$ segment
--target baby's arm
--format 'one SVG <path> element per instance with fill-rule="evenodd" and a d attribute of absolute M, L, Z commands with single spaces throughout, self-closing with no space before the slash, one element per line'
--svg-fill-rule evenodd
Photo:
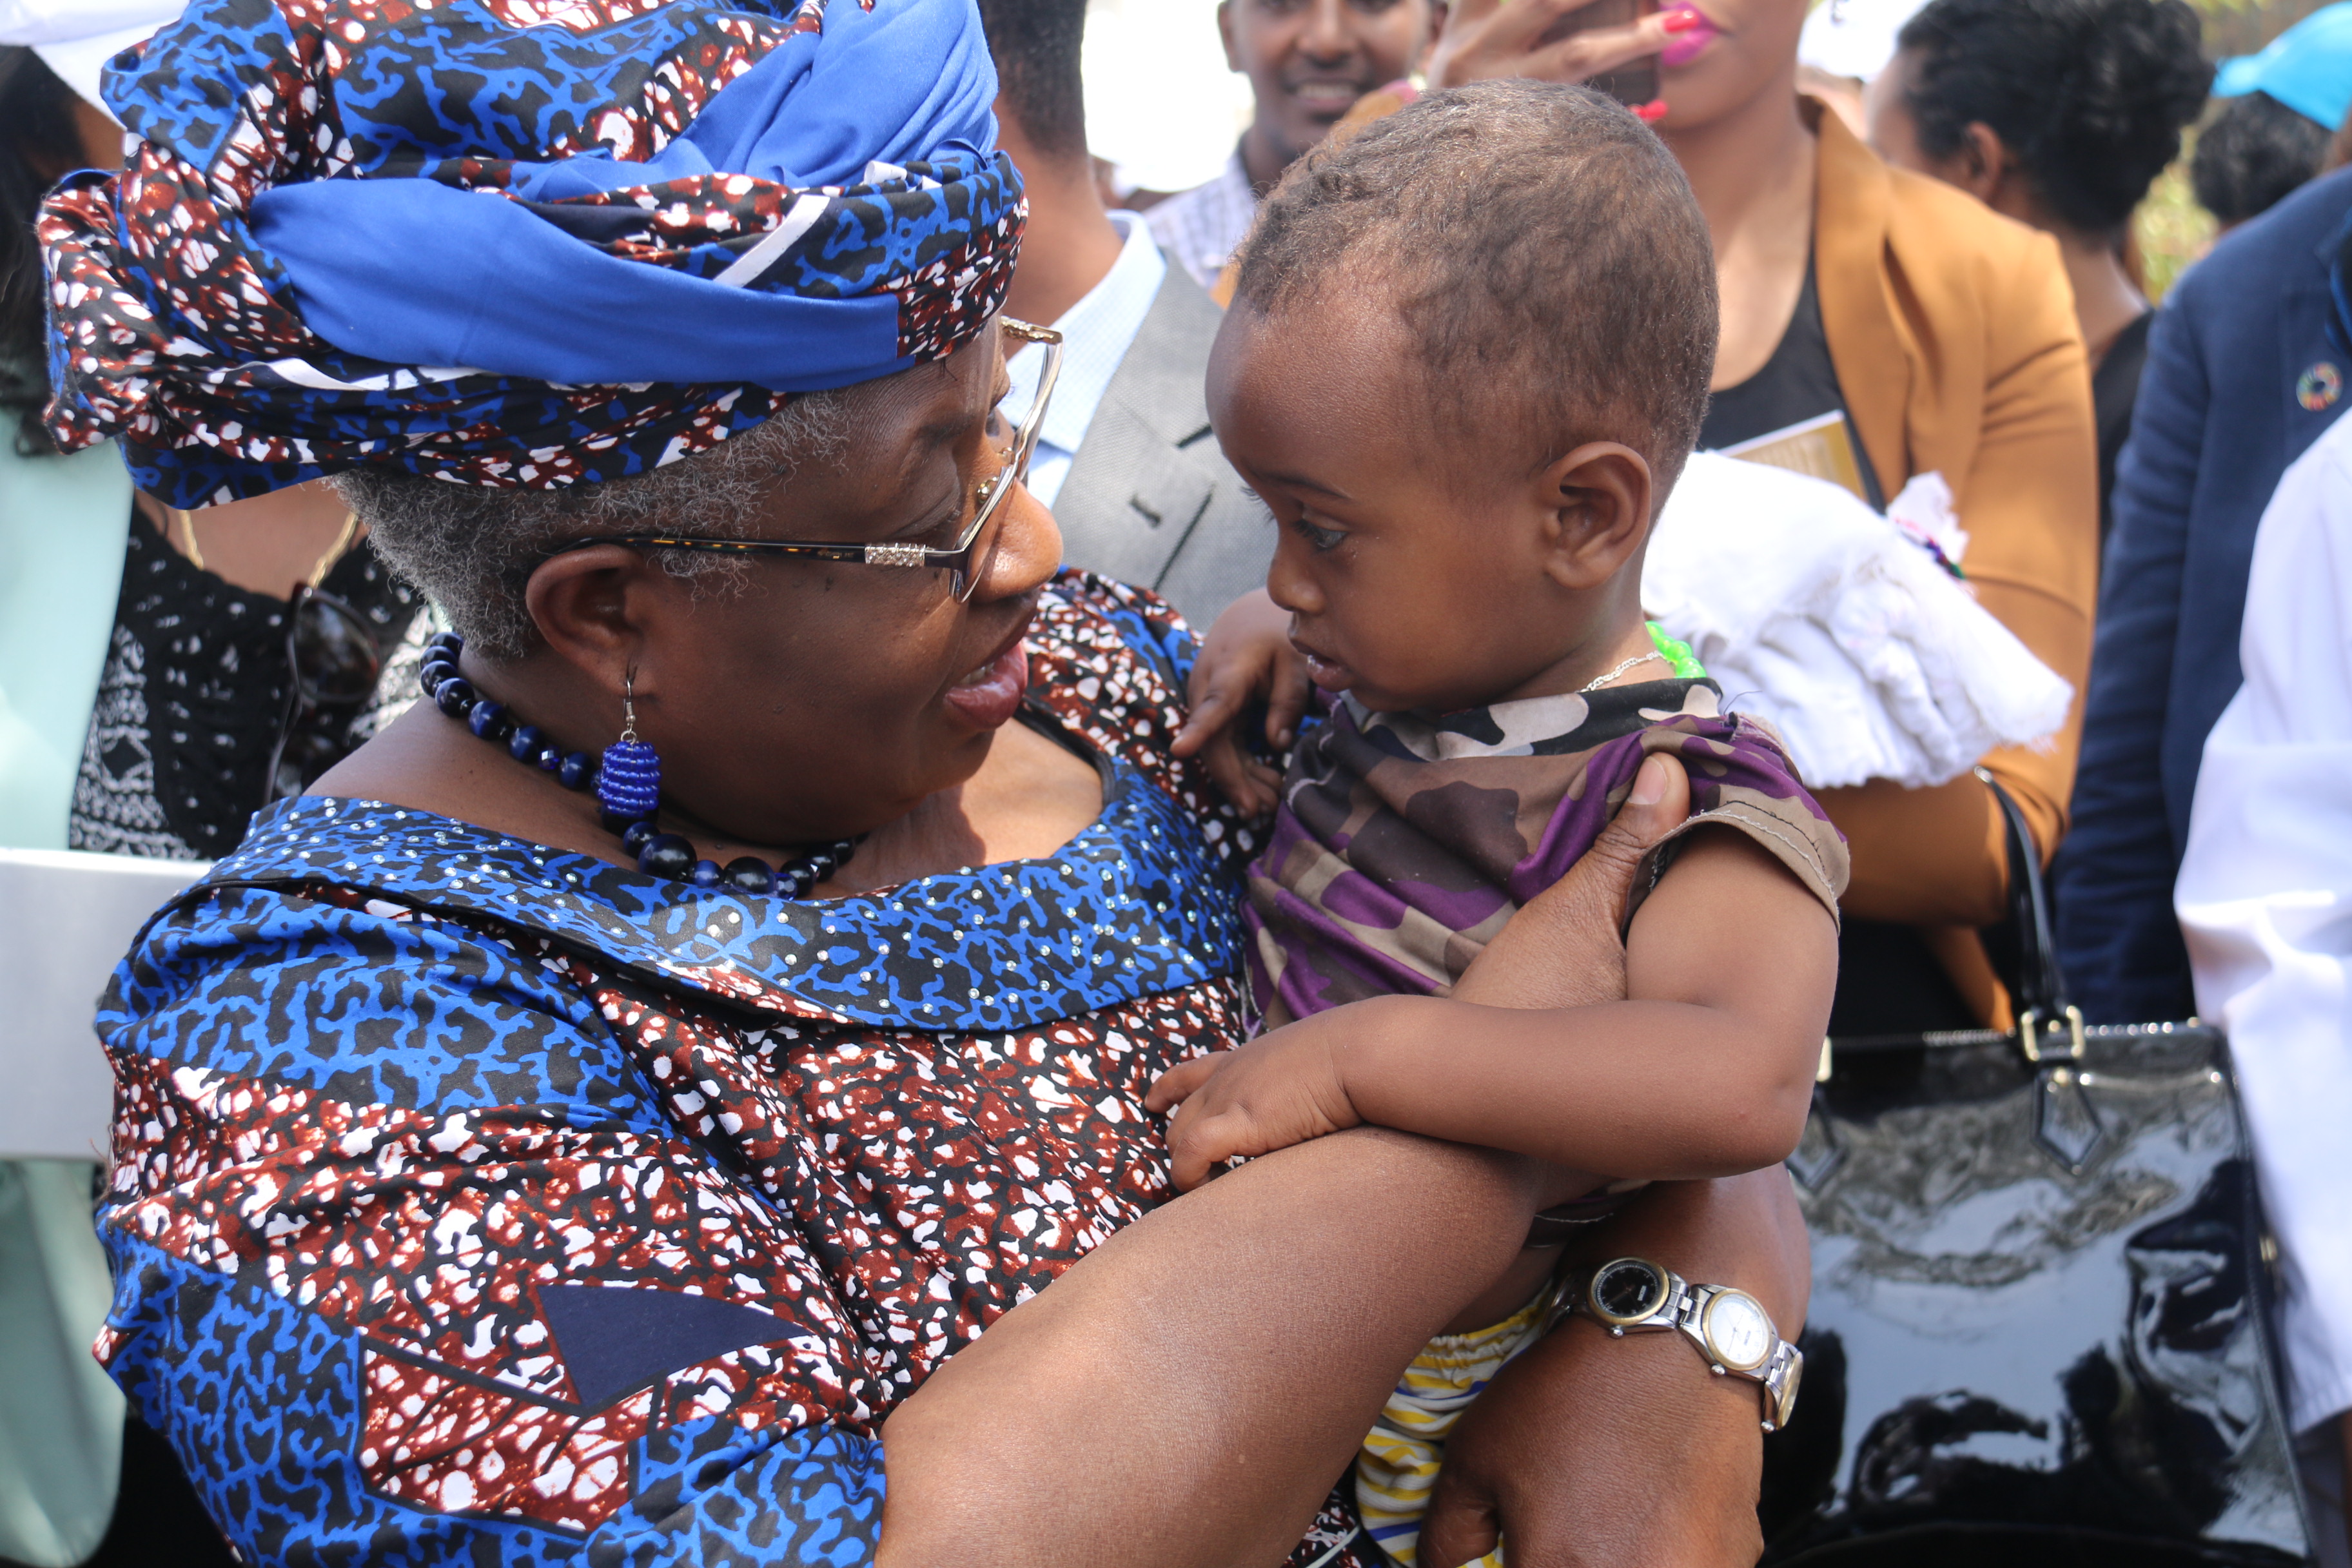
<path fill-rule="evenodd" d="M 1637 915 L 1628 934 L 1625 1002 L 1534 1009 L 1426 997 L 1381 997 L 1316 1015 L 1236 1050 L 1182 1065 L 1160 1080 L 1150 1102 L 1156 1108 L 1184 1102 L 1170 1131 L 1179 1185 L 1196 1185 L 1216 1163 L 1364 1121 L 1538 1157 L 1565 1166 L 1630 1179 L 1697 1179 L 1754 1170 L 1785 1158 L 1801 1137 L 1836 973 L 1836 929 L 1827 910 L 1778 861 L 1732 828 L 1699 827 Z"/>

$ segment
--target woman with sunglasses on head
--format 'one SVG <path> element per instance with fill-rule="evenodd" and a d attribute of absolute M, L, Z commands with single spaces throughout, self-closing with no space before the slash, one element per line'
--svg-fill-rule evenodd
<path fill-rule="evenodd" d="M 100 104 L 75 31 L 107 32 L 136 18 L 118 5 L 41 16 L 17 8 L 6 22 L 63 47 L 0 47 L 0 847 L 30 850 L 79 849 L 170 860 L 208 859 L 232 849 L 270 792 L 282 748 L 293 794 L 351 749 L 343 731 L 373 681 L 379 649 L 396 640 L 417 601 L 355 539 L 348 507 L 323 483 L 199 512 L 174 512 L 136 489 L 114 448 L 60 453 L 41 425 L 50 391 L 43 335 L 46 292 L 34 226 L 42 196 L 70 171 L 119 163 L 123 133 Z M 161 1440 L 136 1423 L 124 1429 L 121 1398 L 90 1370 L 84 1352 L 107 1300 L 105 1264 L 87 1230 L 98 1166 L 84 1159 L 0 1162 L 0 1561 L 136 1560 L 163 1542 L 191 1568 L 223 1560 Z M 42 910 L 36 918 L 70 930 L 87 912 Z M 76 868 L 97 889 L 111 876 Z"/>
<path fill-rule="evenodd" d="M 332 473 L 378 548 L 448 613 L 416 705 L 255 832 L 147 931 L 100 1011 L 119 1087 L 118 1162 L 100 1226 L 121 1284 L 100 1358 L 180 1452 L 247 1561 L 675 1562 L 1369 1564 L 1338 1481 L 1404 1363 L 1525 1242 L 1544 1194 L 1514 1160 L 1362 1129 L 1266 1157 L 1171 1203 L 1162 1127 L 1143 1097 L 1166 1067 L 1239 1039 L 1237 868 L 1255 845 L 1205 778 L 1171 755 L 1194 639 L 1157 599 L 1058 566 L 1055 527 L 1022 483 L 1045 397 L 1012 430 L 995 414 L 1009 341 L 1052 338 L 997 317 L 1024 222 L 1017 173 L 991 145 L 994 73 L 970 0 L 809 1 L 778 22 L 709 0 L 574 2 L 545 26 L 451 9 L 428 32 L 286 1 L 257 28 L 244 0 L 207 0 L 151 46 L 125 93 L 132 174 L 71 181 L 47 207 L 61 347 L 79 369 L 50 418 L 69 446 L 118 432 L 173 506 Z M 1579 1339 L 1520 1384 L 1520 1421 L 1542 1426 L 1574 1410 L 1593 1447 L 1580 1477 L 1505 1468 L 1546 1496 L 1596 1500 L 1514 1536 L 1535 1562 L 1570 1536 L 1694 1560 L 1753 1556 L 1754 1521 L 1678 1515 L 1662 1474 L 1754 1461 L 1758 1405 L 1654 1338 L 1602 1355 Z M 1604 1244 L 1801 1302 L 1779 1187 L 1744 1178 L 1687 1184 L 1608 1223 Z M 1632 867 L 1682 814 L 1665 799 L 1622 816 L 1617 855 L 1571 905 L 1605 973 Z M 125 192 L 203 187 L 176 227 Z"/>
<path fill-rule="evenodd" d="M 40 654 L 38 670 L 0 672 L 0 688 L 66 684 L 79 701 L 61 701 L 48 690 L 14 705 L 47 731 L 18 754 L 8 795 L 8 842 L 173 859 L 213 859 L 236 846 L 255 809 L 303 788 L 352 748 L 347 730 L 373 689 L 382 655 L 400 641 L 419 601 L 358 543 L 364 531 L 330 486 L 316 482 L 215 507 L 184 510 L 132 489 L 120 464 L 62 457 L 40 425 L 47 397 L 40 262 L 33 229 L 41 195 L 70 171 L 119 165 L 122 130 L 26 48 L 0 49 L 0 190 L 6 197 L 5 304 L 0 304 L 0 401 L 12 522 L 44 535 L 17 543 L 7 615 Z"/>

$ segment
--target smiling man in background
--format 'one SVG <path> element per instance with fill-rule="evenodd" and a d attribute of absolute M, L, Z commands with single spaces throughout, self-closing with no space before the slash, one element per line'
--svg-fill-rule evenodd
<path fill-rule="evenodd" d="M 1256 104 L 1255 117 L 1224 170 L 1209 182 L 1160 202 L 1148 212 L 1151 230 L 1162 247 L 1204 288 L 1212 288 L 1249 227 L 1259 195 L 1271 188 L 1289 164 L 1322 140 L 1360 97 L 1407 74 L 1428 42 L 1433 11 L 1430 0 L 1219 0 L 1217 18 L 1230 69 L 1249 77 Z"/>

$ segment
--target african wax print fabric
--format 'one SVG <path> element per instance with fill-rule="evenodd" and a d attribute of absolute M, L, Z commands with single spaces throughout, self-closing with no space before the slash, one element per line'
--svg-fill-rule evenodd
<path fill-rule="evenodd" d="M 1410 713 L 1374 714 L 1347 693 L 1295 749 L 1266 849 L 1249 870 L 1252 994 L 1269 1027 L 1370 995 L 1444 994 L 1518 907 L 1558 881 L 1591 847 L 1626 797 L 1643 761 L 1653 751 L 1677 756 L 1690 776 L 1693 815 L 1654 856 L 1633 901 L 1647 893 L 1675 841 L 1712 823 L 1742 831 L 1785 866 L 1834 913 L 1848 874 L 1844 841 L 1804 788 L 1774 732 L 1756 719 L 1719 712 L 1720 689 L 1706 679 L 1675 679 L 1496 704 L 1430 718 Z"/>
<path fill-rule="evenodd" d="M 815 903 L 692 889 L 414 810 L 327 797 L 289 802 L 143 935 L 102 1007 L 100 1026 L 119 1082 L 114 1178 L 100 1219 L 119 1288 L 99 1353 L 147 1421 L 167 1435 L 248 1563 L 866 1563 L 882 1511 L 881 1421 L 940 1361 L 1170 1192 L 1163 1128 L 1142 1098 L 1168 1066 L 1239 1037 L 1237 867 L 1255 844 L 1192 766 L 1171 760 L 1192 638 L 1158 600 L 1072 574 L 1049 592 L 1033 637 L 1033 705 L 1099 758 L 1103 814 L 1059 853 Z M 1352 1514 L 1335 1502 L 1297 1561 L 1351 1564 Z"/>
<path fill-rule="evenodd" d="M 1003 300 L 1026 216 L 1017 171 L 994 147 L 994 74 L 973 0 L 196 0 L 181 20 L 109 68 L 107 102 L 132 136 L 122 174 L 82 174 L 50 196 L 38 226 L 52 285 L 50 430 L 70 449 L 119 434 L 139 486 L 184 508 L 244 497 L 368 463 L 478 485 L 551 489 L 624 477 L 709 447 L 772 415 L 791 392 L 851 384 L 946 355 L 975 334 Z"/>

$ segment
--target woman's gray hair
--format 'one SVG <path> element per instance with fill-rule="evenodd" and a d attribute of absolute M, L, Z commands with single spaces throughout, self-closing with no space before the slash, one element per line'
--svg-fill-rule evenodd
<path fill-rule="evenodd" d="M 626 479 L 557 490 L 478 488 L 385 468 L 352 469 L 333 480 L 345 502 L 369 529 L 373 547 L 403 578 L 439 605 L 470 649 L 496 660 L 520 658 L 538 641 L 523 596 L 528 580 L 547 550 L 571 541 L 655 531 L 722 538 L 751 537 L 764 500 L 806 464 L 837 462 L 848 447 L 858 386 L 797 395 L 777 415 L 711 449 Z M 671 550 L 649 557 L 673 576 L 696 579 L 698 588 L 739 583 L 747 564 L 738 557 Z"/>

